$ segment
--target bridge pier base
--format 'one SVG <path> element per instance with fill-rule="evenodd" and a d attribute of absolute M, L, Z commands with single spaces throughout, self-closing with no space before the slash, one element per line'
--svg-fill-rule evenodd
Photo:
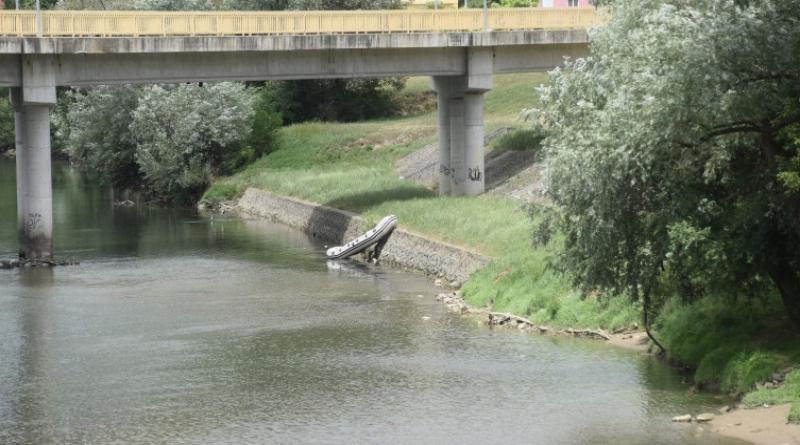
<path fill-rule="evenodd" d="M 439 151 L 439 195 L 461 196 L 482 194 L 485 189 L 484 160 L 485 156 L 484 137 L 484 94 L 492 88 L 492 49 L 481 49 L 468 52 L 468 76 L 435 76 L 432 80 L 432 87 L 437 92 Z"/>
<path fill-rule="evenodd" d="M 52 86 L 52 94 L 32 95 L 37 101 L 45 97 L 51 97 L 53 102 L 27 102 L 24 88 L 11 88 L 11 100 L 15 115 L 15 129 L 18 227 L 19 256 L 21 260 L 36 260 L 53 259 L 53 236 L 51 149 L 49 113 L 50 107 L 55 101 L 55 88 Z"/>

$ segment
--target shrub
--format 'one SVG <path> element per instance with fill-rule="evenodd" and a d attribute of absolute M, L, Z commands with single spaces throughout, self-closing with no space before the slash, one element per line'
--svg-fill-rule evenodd
<path fill-rule="evenodd" d="M 725 368 L 722 374 L 721 383 L 722 389 L 730 393 L 741 394 L 752 389 L 756 383 L 761 382 L 766 380 L 782 366 L 782 359 L 773 353 L 760 351 L 753 352 L 741 352 L 732 359 Z"/>
<path fill-rule="evenodd" d="M 494 144 L 494 150 L 501 151 L 521 151 L 530 150 L 538 152 L 541 147 L 542 142 L 546 136 L 545 131 L 540 127 L 530 128 L 515 130 L 500 137 Z"/>
<path fill-rule="evenodd" d="M 15 142 L 14 131 L 14 114 L 10 104 L 8 93 L 7 89 L 0 88 L 0 152 L 14 147 Z"/>
<path fill-rule="evenodd" d="M 186 201 L 196 198 L 209 182 L 211 176 L 225 173 L 224 167 L 239 157 L 252 128 L 254 115 L 252 94 L 240 83 L 220 83 L 211 85 L 185 84 L 167 87 L 156 85 L 145 89 L 133 114 L 133 121 L 130 128 L 137 141 L 136 160 L 149 190 L 162 199 Z"/>

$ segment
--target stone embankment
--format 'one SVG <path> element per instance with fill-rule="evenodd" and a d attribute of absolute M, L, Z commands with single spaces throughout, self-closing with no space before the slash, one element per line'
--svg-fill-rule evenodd
<path fill-rule="evenodd" d="M 331 245 L 340 245 L 362 234 L 371 228 L 361 217 L 353 213 L 308 202 L 293 198 L 279 196 L 264 190 L 249 188 L 233 207 L 238 213 L 257 216 L 299 229 L 311 236 Z M 384 248 L 380 260 L 404 268 L 421 271 L 429 275 L 438 277 L 455 288 L 467 280 L 472 273 L 489 263 L 489 258 L 471 250 L 427 237 L 402 228 L 402 219 Z"/>

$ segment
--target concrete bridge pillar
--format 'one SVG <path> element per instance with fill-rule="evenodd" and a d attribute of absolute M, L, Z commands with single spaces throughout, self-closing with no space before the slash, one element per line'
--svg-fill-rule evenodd
<path fill-rule="evenodd" d="M 55 83 L 53 78 L 47 75 L 47 69 L 36 69 L 42 68 L 38 62 L 23 61 L 23 87 L 11 89 L 11 100 L 15 115 L 15 128 L 19 257 L 24 260 L 52 259 L 53 255 L 53 239 L 51 151 L 49 112 L 51 107 L 56 101 Z"/>
<path fill-rule="evenodd" d="M 467 53 L 467 74 L 463 76 L 435 76 L 431 84 L 437 93 L 439 149 L 439 194 L 444 195 L 460 196 L 465 195 L 479 195 L 485 191 L 484 158 L 485 154 L 484 139 L 484 94 L 492 88 L 493 60 L 493 52 L 491 48 L 468 48 Z"/>

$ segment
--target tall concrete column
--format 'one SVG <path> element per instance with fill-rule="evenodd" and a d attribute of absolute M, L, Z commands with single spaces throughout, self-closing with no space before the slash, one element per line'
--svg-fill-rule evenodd
<path fill-rule="evenodd" d="M 17 210 L 18 228 L 24 227 L 24 219 L 27 212 L 26 200 L 23 194 L 24 187 L 19 185 L 27 183 L 27 170 L 22 167 L 28 164 L 25 158 L 27 153 L 24 149 L 23 145 L 24 137 L 24 128 L 22 106 L 22 92 L 21 88 L 10 88 L 10 101 L 14 111 L 15 133 L 16 168 L 17 196 Z"/>
<path fill-rule="evenodd" d="M 439 184 L 439 195 L 449 195 L 451 191 L 452 176 L 451 153 L 450 106 L 450 102 L 453 97 L 460 97 L 463 93 L 463 86 L 464 80 L 462 76 L 437 76 L 432 78 L 432 86 L 437 95 L 437 127 L 439 147 L 439 166 L 438 170 Z"/>
<path fill-rule="evenodd" d="M 467 166 L 465 153 L 464 97 L 459 97 L 451 98 L 448 102 L 450 142 L 450 172 L 449 176 L 450 184 L 450 196 L 459 196 L 464 195 L 464 182 L 466 178 L 465 174 Z"/>
<path fill-rule="evenodd" d="M 485 157 L 484 140 L 484 97 L 482 92 L 466 93 L 463 100 L 464 116 L 464 138 L 463 171 L 457 171 L 456 176 L 465 178 L 456 189 L 455 195 L 478 195 L 483 193 L 485 189 L 485 174 L 484 161 Z"/>
<path fill-rule="evenodd" d="M 19 253 L 20 259 L 29 260 L 51 259 L 53 255 L 53 238 L 51 150 L 49 112 L 56 99 L 55 86 L 48 65 L 52 62 L 48 60 L 34 60 L 23 62 L 23 88 L 12 90 L 12 100 L 15 112 L 15 130 L 17 174 L 18 224 Z"/>
<path fill-rule="evenodd" d="M 439 150 L 439 194 L 457 196 L 482 194 L 485 189 L 484 152 L 484 101 L 483 94 L 492 88 L 493 62 L 494 54 L 492 48 L 469 48 L 465 50 L 466 74 L 461 76 L 438 76 L 433 78 L 432 85 L 437 93 Z"/>

